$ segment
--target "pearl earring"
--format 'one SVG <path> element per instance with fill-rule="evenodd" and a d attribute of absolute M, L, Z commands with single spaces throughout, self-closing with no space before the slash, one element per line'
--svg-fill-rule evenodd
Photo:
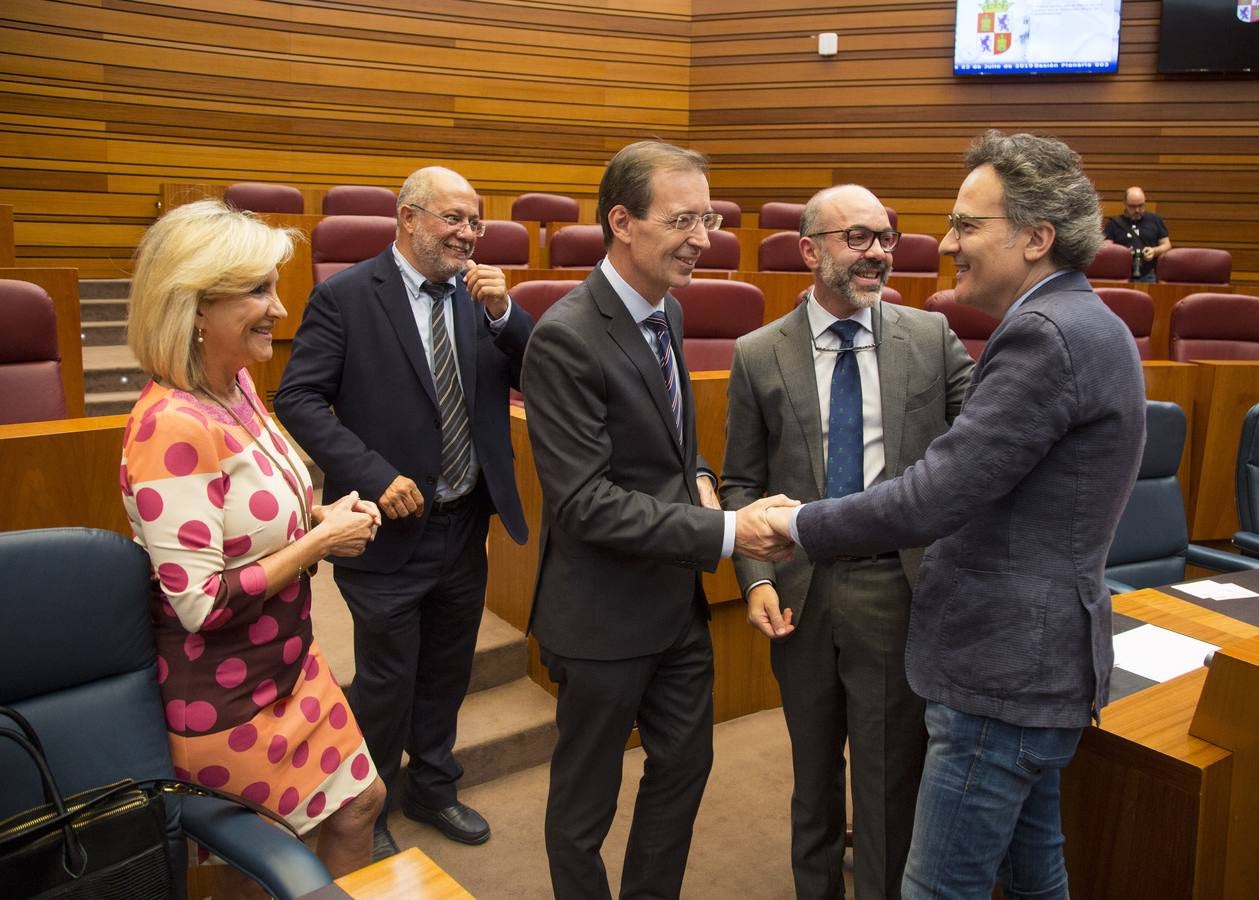
<path fill-rule="evenodd" d="M 197 344 L 204 344 L 204 333 L 203 329 L 197 328 Z"/>

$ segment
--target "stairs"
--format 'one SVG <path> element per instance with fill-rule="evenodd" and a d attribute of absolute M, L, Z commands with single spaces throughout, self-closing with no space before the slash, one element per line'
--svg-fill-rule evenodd
<path fill-rule="evenodd" d="M 527 646 L 525 635 L 486 609 L 480 626 L 469 692 L 460 711 L 455 756 L 464 769 L 460 789 L 487 782 L 549 761 L 556 739 L 554 698 L 526 676 Z M 312 580 L 312 618 L 316 639 L 339 682 L 347 687 L 353 677 L 352 619 L 332 577 L 332 566 L 322 564 Z"/>
<path fill-rule="evenodd" d="M 80 280 L 80 311 L 83 352 L 86 412 L 90 416 L 122 414 L 129 412 L 147 378 L 126 346 L 127 301 L 130 282 L 124 279 Z"/>

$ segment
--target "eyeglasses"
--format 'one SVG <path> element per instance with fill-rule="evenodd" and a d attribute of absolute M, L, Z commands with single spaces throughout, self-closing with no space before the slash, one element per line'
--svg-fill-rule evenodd
<path fill-rule="evenodd" d="M 715 231 L 720 229 L 723 219 L 723 215 L 712 212 L 703 214 L 685 213 L 669 219 L 660 220 L 675 230 L 685 232 L 691 232 L 701 223 L 706 231 Z"/>
<path fill-rule="evenodd" d="M 836 234 L 843 235 L 848 247 L 855 251 L 864 251 L 870 248 L 877 237 L 880 247 L 885 251 L 891 251 L 895 249 L 901 236 L 901 232 L 889 230 L 877 233 L 870 229 L 862 227 L 851 227 L 853 228 L 815 232 L 805 236 L 810 238 Z"/>
<path fill-rule="evenodd" d="M 437 214 L 415 203 L 408 203 L 407 205 L 442 220 L 449 227 L 462 231 L 464 227 L 469 227 L 477 238 L 482 237 L 486 231 L 486 223 L 479 219 L 471 219 L 463 218 L 453 214 Z"/>
<path fill-rule="evenodd" d="M 945 215 L 950 229 L 954 231 L 960 235 L 962 228 L 972 222 L 982 220 L 993 220 L 1008 219 L 1008 216 L 976 216 L 964 214 L 949 213 Z"/>

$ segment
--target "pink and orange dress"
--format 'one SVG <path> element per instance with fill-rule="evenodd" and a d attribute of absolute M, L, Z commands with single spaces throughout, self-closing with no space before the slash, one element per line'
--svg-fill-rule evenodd
<path fill-rule="evenodd" d="M 176 772 L 180 777 L 238 794 L 273 809 L 304 833 L 371 785 L 377 773 L 355 719 L 312 635 L 310 578 L 299 572 L 268 600 L 266 578 L 257 561 L 302 536 L 314 496 L 309 475 L 301 459 L 267 414 L 245 369 L 237 375 L 244 397 L 231 411 L 169 386 L 149 382 L 135 405 L 126 426 L 120 480 L 124 504 L 138 542 L 149 552 L 157 580 L 152 608 L 158 655 L 158 674 Z"/>

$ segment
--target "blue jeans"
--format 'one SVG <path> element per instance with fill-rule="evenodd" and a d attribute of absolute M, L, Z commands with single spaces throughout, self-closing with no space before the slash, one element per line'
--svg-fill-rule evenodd
<path fill-rule="evenodd" d="M 1007 899 L 1056 900 L 1069 897 L 1059 810 L 1059 776 L 1074 754 L 1082 729 L 1018 727 L 995 719 L 962 713 L 929 701 L 924 715 L 930 738 L 917 803 L 912 841 L 902 886 L 902 900 L 937 898 L 956 900 L 988 900 L 998 878 Z"/>

